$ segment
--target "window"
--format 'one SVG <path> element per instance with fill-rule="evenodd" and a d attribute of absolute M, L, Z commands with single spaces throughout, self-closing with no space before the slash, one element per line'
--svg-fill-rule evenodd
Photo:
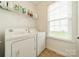
<path fill-rule="evenodd" d="M 72 7 L 71 2 L 65 2 L 67 1 L 63 2 L 56 2 L 52 4 L 48 7 L 48 36 L 57 38 L 61 39 L 70 40 L 72 39 L 72 29 L 71 31 L 72 27 L 71 22 L 72 24 L 71 20 L 72 14 L 71 15 L 72 11 Z"/>

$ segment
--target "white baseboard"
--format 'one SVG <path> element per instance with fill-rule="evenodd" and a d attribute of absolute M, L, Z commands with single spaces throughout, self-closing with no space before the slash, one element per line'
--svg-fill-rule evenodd
<path fill-rule="evenodd" d="M 54 51 L 59 54 L 63 56 L 65 56 L 64 53 L 59 51 L 55 49 L 47 48 L 48 49 L 52 51 Z"/>
<path fill-rule="evenodd" d="M 52 51 L 54 51 L 59 54 L 66 57 L 75 57 L 77 55 L 70 55 L 66 53 L 64 53 L 55 49 L 50 48 L 46 48 Z"/>

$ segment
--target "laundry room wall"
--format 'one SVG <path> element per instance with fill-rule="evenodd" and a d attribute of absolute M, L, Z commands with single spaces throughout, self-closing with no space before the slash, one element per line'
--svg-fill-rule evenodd
<path fill-rule="evenodd" d="M 16 13 L 12 12 L 6 10 L 0 9 L 0 56 L 4 56 L 4 42 L 5 36 L 4 38 L 5 33 L 4 35 L 6 29 L 9 28 L 13 28 L 11 27 L 18 28 L 26 28 L 27 26 L 32 27 L 36 27 L 36 20 L 30 17 Z M 33 12 L 37 12 L 35 10 L 35 6 L 32 4 L 28 2 L 20 2 L 22 1 L 18 2 L 24 7 L 33 11 Z"/>
<path fill-rule="evenodd" d="M 43 4 L 37 6 L 38 19 L 36 23 L 37 23 L 37 27 L 39 31 L 41 31 L 46 32 L 47 30 L 47 26 L 46 28 L 47 24 L 47 5 L 41 5 Z"/>
<path fill-rule="evenodd" d="M 38 13 L 38 19 L 36 23 L 37 23 L 37 29 L 40 31 L 47 32 L 47 25 L 48 13 L 47 14 L 48 10 L 48 6 L 53 3 L 55 3 L 55 1 L 42 1 L 40 4 L 36 5 L 37 15 Z"/>
<path fill-rule="evenodd" d="M 75 43 L 74 42 L 70 42 L 59 39 L 47 37 L 46 42 L 46 48 L 47 48 L 51 50 L 53 50 L 65 56 L 75 56 L 76 52 L 75 47 Z M 37 26 L 40 32 L 41 31 L 48 32 L 47 29 L 48 26 L 47 21 L 48 15 L 47 17 L 48 11 L 48 5 L 44 5 L 40 4 L 41 5 L 38 5 L 37 9 L 39 17 L 37 21 L 38 26 L 37 24 Z"/>

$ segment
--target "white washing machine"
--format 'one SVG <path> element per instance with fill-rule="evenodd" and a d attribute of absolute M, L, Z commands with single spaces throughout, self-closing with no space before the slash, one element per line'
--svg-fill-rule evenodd
<path fill-rule="evenodd" d="M 33 29 L 29 30 L 29 32 L 24 29 L 7 29 L 5 32 L 5 56 L 8 57 L 32 57 L 39 56 L 41 52 L 45 49 L 45 32 L 37 32 L 36 30 L 34 31 Z"/>
<path fill-rule="evenodd" d="M 7 31 L 6 29 L 5 36 L 5 57 L 35 57 L 36 55 L 36 38 L 35 40 L 36 33 L 28 33 L 23 29 L 8 29 Z"/>

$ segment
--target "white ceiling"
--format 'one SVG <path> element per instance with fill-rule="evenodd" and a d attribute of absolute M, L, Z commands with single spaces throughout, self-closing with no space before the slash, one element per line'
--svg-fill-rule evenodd
<path fill-rule="evenodd" d="M 30 1 L 30 3 L 36 4 L 40 4 L 42 2 L 40 1 Z"/>
<path fill-rule="evenodd" d="M 31 3 L 35 5 L 48 5 L 56 1 L 28 1 Z"/>

